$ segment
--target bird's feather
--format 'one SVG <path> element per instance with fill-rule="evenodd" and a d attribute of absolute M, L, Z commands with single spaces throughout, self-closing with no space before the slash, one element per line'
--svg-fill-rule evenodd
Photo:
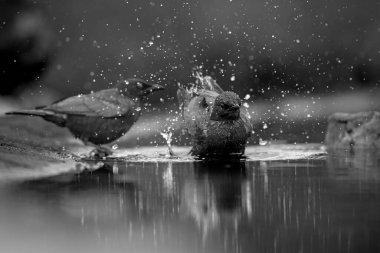
<path fill-rule="evenodd" d="M 215 98 L 218 94 L 214 92 L 201 89 L 195 92 L 186 90 L 183 88 L 181 86 L 177 93 L 184 120 L 184 122 L 189 133 L 196 138 L 199 138 L 206 133 L 203 132 L 207 130 L 207 123 L 210 117 L 212 104 L 215 100 Z"/>
<path fill-rule="evenodd" d="M 248 138 L 252 136 L 253 126 L 251 121 L 251 117 L 248 111 L 245 107 L 243 107 L 240 112 L 240 117 L 242 120 L 244 124 Z"/>
<path fill-rule="evenodd" d="M 224 93 L 223 92 L 223 90 L 211 76 L 206 76 L 202 78 L 200 82 L 201 82 L 201 85 L 204 90 L 212 91 L 218 94 Z"/>
<path fill-rule="evenodd" d="M 188 90 L 180 87 L 177 93 L 179 102 L 182 106 L 182 110 L 185 126 L 192 137 L 193 141 L 193 145 L 192 154 L 199 154 L 207 152 L 208 148 L 217 145 L 211 142 L 208 137 L 214 134 L 226 136 L 234 129 L 228 131 L 226 127 L 220 128 L 213 125 L 221 123 L 211 120 L 210 117 L 215 100 L 223 91 L 216 81 L 207 75 L 198 81 L 198 86 L 193 87 Z M 248 111 L 245 107 L 241 107 L 240 112 L 240 126 L 246 129 L 245 133 L 241 136 L 234 134 L 237 139 L 245 139 L 250 136 L 253 129 Z M 215 133 L 209 133 L 210 129 Z M 224 146 L 220 142 L 219 146 Z M 227 131 L 229 133 L 224 133 L 223 131 Z M 241 149 L 244 150 L 244 144 Z M 214 139 L 221 139 L 219 137 Z"/>
<path fill-rule="evenodd" d="M 59 126 L 64 127 L 66 123 L 67 117 L 65 114 L 56 113 L 54 112 L 41 109 L 31 109 L 27 110 L 23 110 L 7 112 L 6 114 L 9 115 L 20 115 L 37 116 L 41 117 L 48 121 L 52 122 Z"/>
<path fill-rule="evenodd" d="M 58 113 L 70 115 L 78 115 L 100 117 L 108 118 L 109 117 L 120 117 L 127 114 L 131 112 L 131 111 L 135 105 L 134 101 L 120 95 L 117 89 L 112 89 L 103 90 L 90 94 L 80 95 L 67 98 L 59 101 L 51 105 L 41 108 L 42 109 Z"/>

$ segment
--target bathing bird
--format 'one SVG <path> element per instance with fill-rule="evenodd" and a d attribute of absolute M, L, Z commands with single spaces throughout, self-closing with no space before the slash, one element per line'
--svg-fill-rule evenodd
<path fill-rule="evenodd" d="M 162 85 L 152 84 L 138 78 L 130 78 L 123 81 L 119 81 L 114 88 L 106 89 L 96 92 L 88 94 L 82 94 L 66 98 L 49 105 L 29 110 L 14 111 L 5 113 L 9 115 L 23 115 L 38 116 L 61 127 L 67 127 L 76 138 L 81 140 L 87 145 L 95 145 L 96 147 L 94 155 L 102 157 L 112 154 L 112 151 L 107 147 L 101 145 L 110 143 L 125 135 L 134 123 L 138 120 L 142 110 L 142 101 L 150 94 L 155 91 L 164 89 Z"/>
<path fill-rule="evenodd" d="M 192 138 L 192 145 L 191 154 L 199 157 L 234 155 L 243 155 L 245 151 L 246 143 L 252 132 L 252 126 L 248 112 L 242 105 L 241 99 L 236 93 L 229 91 L 225 91 L 209 76 L 198 78 L 198 82 L 189 89 L 180 86 L 177 92 L 178 99 L 184 120 L 184 124 Z"/>

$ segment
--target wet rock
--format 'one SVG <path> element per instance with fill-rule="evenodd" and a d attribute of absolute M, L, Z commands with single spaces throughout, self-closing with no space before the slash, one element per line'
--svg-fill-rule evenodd
<path fill-rule="evenodd" d="M 336 113 L 330 116 L 328 120 L 328 127 L 325 142 L 328 147 L 339 149 L 362 148 L 380 148 L 380 112 L 373 111 L 369 112 L 361 112 L 352 114 L 346 113 Z"/>
<path fill-rule="evenodd" d="M 76 169 L 75 156 L 75 150 L 78 146 L 78 142 L 73 142 L 70 138 L 70 133 L 61 128 L 56 128 L 51 124 L 37 118 L 32 118 L 10 117 L 0 116 L 0 181 L 23 180 L 29 178 L 51 176 Z"/>

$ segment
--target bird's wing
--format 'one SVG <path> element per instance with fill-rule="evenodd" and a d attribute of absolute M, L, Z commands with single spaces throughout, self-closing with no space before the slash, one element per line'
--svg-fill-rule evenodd
<path fill-rule="evenodd" d="M 217 96 L 223 92 L 223 90 L 216 82 L 211 76 L 205 76 L 197 80 L 196 84 L 192 84 L 194 85 L 188 89 L 183 88 L 181 85 L 177 91 L 177 97 L 180 107 L 182 110 L 188 106 L 193 97 L 198 96 L 204 96 L 209 101 L 211 97 L 212 102 Z"/>
<path fill-rule="evenodd" d="M 183 116 L 185 126 L 190 134 L 196 141 L 200 141 L 201 139 L 206 137 L 207 133 L 207 126 L 210 119 L 212 105 L 213 105 L 216 97 L 223 91 L 213 78 L 209 76 L 205 76 L 200 79 L 200 82 L 196 83 L 196 85 L 187 90 L 183 87 L 179 87 L 177 94 L 178 99 Z"/>
<path fill-rule="evenodd" d="M 223 90 L 211 76 L 206 76 L 202 78 L 201 83 L 202 88 L 205 90 L 216 92 L 218 94 L 219 94 L 223 93 Z"/>
<path fill-rule="evenodd" d="M 246 131 L 247 136 L 250 137 L 252 135 L 253 127 L 250 114 L 249 114 L 248 110 L 244 107 L 240 112 L 240 116 L 243 121 Z"/>
<path fill-rule="evenodd" d="M 80 95 L 71 97 L 64 99 L 42 109 L 64 114 L 73 115 L 91 116 L 112 117 L 116 117 L 124 115 L 128 113 L 132 110 L 134 103 L 132 100 L 121 96 L 116 89 L 109 89 L 103 90 L 90 94 Z"/>
<path fill-rule="evenodd" d="M 217 92 L 209 90 L 208 90 L 201 89 L 197 91 L 196 95 L 200 97 L 204 97 L 205 98 L 207 103 L 211 105 L 212 105 L 216 98 L 219 94 Z"/>
<path fill-rule="evenodd" d="M 202 89 L 197 91 L 193 96 L 186 106 L 184 107 L 183 111 L 183 115 L 185 123 L 185 126 L 190 134 L 193 138 L 197 139 L 205 137 L 207 133 L 207 126 L 210 119 L 211 111 L 212 106 L 218 94 L 212 91 Z"/>

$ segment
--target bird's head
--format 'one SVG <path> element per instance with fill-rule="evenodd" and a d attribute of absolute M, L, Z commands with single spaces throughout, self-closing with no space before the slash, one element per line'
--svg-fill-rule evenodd
<path fill-rule="evenodd" d="M 162 90 L 164 89 L 164 87 L 160 85 L 156 84 L 151 84 L 146 81 L 143 80 L 138 78 L 129 78 L 125 80 L 120 82 L 116 85 L 116 86 L 119 92 L 123 95 L 132 98 L 140 98 L 140 99 L 146 96 L 155 91 Z"/>
<path fill-rule="evenodd" d="M 237 94 L 233 92 L 228 91 L 220 94 L 215 100 L 210 119 L 216 121 L 220 121 L 237 120 L 240 116 L 240 114 L 241 100 Z"/>

